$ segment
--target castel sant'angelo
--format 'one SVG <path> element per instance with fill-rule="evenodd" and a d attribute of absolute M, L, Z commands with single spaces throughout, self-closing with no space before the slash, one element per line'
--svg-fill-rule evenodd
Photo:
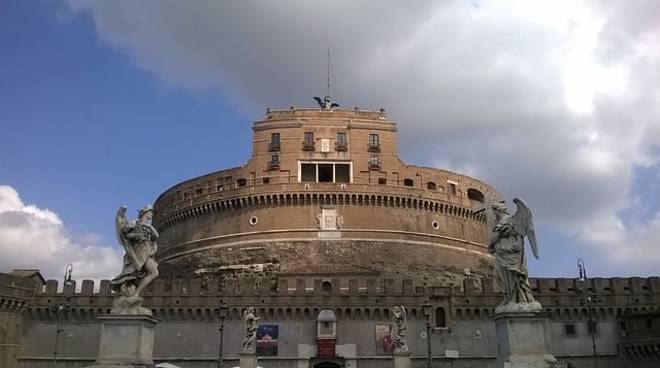
<path fill-rule="evenodd" d="M 314 108 L 267 109 L 265 118 L 253 123 L 253 154 L 245 166 L 217 171 L 179 183 L 162 193 L 155 202 L 153 225 L 160 233 L 158 259 L 160 276 L 145 290 L 143 305 L 159 320 L 154 337 L 154 360 L 191 368 L 218 367 L 220 303 L 230 307 L 224 324 L 223 363 L 228 367 L 237 365 L 243 331 L 241 313 L 252 306 L 270 335 L 257 341 L 260 367 L 328 368 L 393 367 L 388 337 L 393 306 L 404 305 L 408 311 L 408 337 L 413 367 L 424 367 L 430 355 L 432 367 L 493 367 L 497 351 L 493 313 L 502 296 L 493 286 L 493 256 L 487 251 L 492 222 L 484 208 L 503 199 L 495 188 L 475 178 L 449 171 L 406 164 L 397 157 L 397 125 L 388 119 L 386 112 L 334 107 L 330 103 Z M 650 367 L 660 358 L 659 324 L 660 278 L 589 278 L 582 289 L 575 278 L 530 279 L 532 290 L 548 319 L 549 349 L 563 367 Z M 55 280 L 44 281 L 37 271 L 19 270 L 0 275 L 2 324 L 7 332 L 0 337 L 0 367 L 82 367 L 95 362 L 101 327 L 96 317 L 109 313 L 113 295 L 109 281 L 69 281 L 61 288 Z"/>
<path fill-rule="evenodd" d="M 268 110 L 265 119 L 253 124 L 253 155 L 246 165 L 201 176 L 176 185 L 160 195 L 155 204 L 154 225 L 161 235 L 159 260 L 163 274 L 181 276 L 202 275 L 251 275 L 268 280 L 278 277 L 312 275 L 331 277 L 344 274 L 412 279 L 424 285 L 460 285 L 466 276 L 480 281 L 492 270 L 492 262 L 486 246 L 488 233 L 485 213 L 478 213 L 486 201 L 500 201 L 500 195 L 488 184 L 459 173 L 405 164 L 397 156 L 397 125 L 387 118 L 385 111 L 376 112 L 353 109 L 292 108 L 285 110 Z"/>

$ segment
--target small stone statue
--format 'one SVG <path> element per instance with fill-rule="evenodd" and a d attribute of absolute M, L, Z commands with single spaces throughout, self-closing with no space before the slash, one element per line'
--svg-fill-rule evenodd
<path fill-rule="evenodd" d="M 243 341 L 242 348 L 243 353 L 248 354 L 256 354 L 256 346 L 257 322 L 260 318 L 255 315 L 255 307 L 250 307 L 243 312 L 243 319 L 245 331 L 245 336 Z"/>
<path fill-rule="evenodd" d="M 406 353 L 409 351 L 405 335 L 407 327 L 407 314 L 405 306 L 394 306 L 392 310 L 392 330 L 391 335 L 394 347 L 394 353 Z"/>
<path fill-rule="evenodd" d="M 491 206 L 496 220 L 492 237 L 489 243 L 489 251 L 495 255 L 495 263 L 494 270 L 496 282 L 504 293 L 504 301 L 496 308 L 495 313 L 520 313 L 539 312 L 542 308 L 540 303 L 533 298 L 528 278 L 527 263 L 524 250 L 524 238 L 528 239 L 534 256 L 538 259 L 538 248 L 533 225 L 531 211 L 524 200 L 520 198 L 514 198 L 514 202 L 518 209 L 512 217 L 504 203 L 496 203 Z"/>
<path fill-rule="evenodd" d="M 142 299 L 141 294 L 145 287 L 158 276 L 158 265 L 154 257 L 158 249 L 156 241 L 159 235 L 155 228 L 151 224 L 153 210 L 151 206 L 147 206 L 139 210 L 137 219 L 129 222 L 126 217 L 126 206 L 121 206 L 116 214 L 115 225 L 118 240 L 125 250 L 122 272 L 111 281 L 112 288 L 118 295 L 113 302 L 112 314 L 152 315 L 151 311 L 141 306 Z"/>

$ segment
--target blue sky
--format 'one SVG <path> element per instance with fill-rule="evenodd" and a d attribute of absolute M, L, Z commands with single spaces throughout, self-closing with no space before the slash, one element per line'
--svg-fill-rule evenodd
<path fill-rule="evenodd" d="M 0 234 L 1 270 L 22 267 L 40 267 L 49 277 L 57 277 L 66 264 L 73 261 L 80 276 L 111 277 L 120 253 L 113 236 L 112 219 L 117 207 L 126 203 L 131 211 L 153 201 L 161 192 L 180 181 L 215 170 L 242 165 L 250 155 L 251 122 L 261 117 L 266 107 L 312 106 L 311 96 L 322 94 L 326 47 L 333 48 L 333 92 L 343 104 L 386 109 L 399 124 L 401 157 L 407 162 L 462 171 L 494 184 L 509 198 L 523 195 L 535 210 L 542 260 L 529 260 L 533 276 L 574 276 L 576 257 L 584 257 L 592 275 L 657 275 L 660 262 L 659 74 L 650 66 L 660 58 L 653 46 L 660 31 L 647 13 L 658 15 L 657 8 L 642 0 L 622 9 L 610 9 L 585 3 L 570 13 L 577 18 L 564 19 L 561 11 L 530 10 L 514 2 L 449 2 L 444 6 L 421 2 L 417 10 L 400 4 L 371 11 L 370 4 L 336 4 L 348 10 L 339 24 L 327 20 L 325 6 L 292 1 L 278 7 L 198 2 L 182 9 L 176 2 L 5 1 L 0 7 L 0 181 Z M 366 25 L 359 14 L 367 14 L 388 22 Z M 309 19 L 289 18 L 293 7 L 309 15 Z M 572 9 L 571 2 L 559 3 L 560 10 Z M 30 238 L 15 235 L 32 230 Z"/>

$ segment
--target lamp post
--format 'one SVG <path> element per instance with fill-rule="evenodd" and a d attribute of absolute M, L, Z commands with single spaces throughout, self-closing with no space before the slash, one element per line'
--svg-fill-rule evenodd
<path fill-rule="evenodd" d="M 598 368 L 598 363 L 596 343 L 595 332 L 596 334 L 596 328 L 594 320 L 592 315 L 591 304 L 593 300 L 592 296 L 589 294 L 587 282 L 588 278 L 587 274 L 586 267 L 582 258 L 577 259 L 578 274 L 579 272 L 578 285 L 581 295 L 580 303 L 587 306 L 588 326 L 588 330 L 591 335 L 592 341 L 593 356 L 594 362 L 594 367 Z"/>
<path fill-rule="evenodd" d="M 218 361 L 218 365 L 217 363 L 218 368 L 224 368 L 223 347 L 224 321 L 228 314 L 228 306 L 221 302 L 218 308 L 220 321 L 220 326 L 219 331 L 220 335 L 219 350 Z"/>
<path fill-rule="evenodd" d="M 64 330 L 61 326 L 61 318 L 63 313 L 69 309 L 69 306 L 64 303 L 70 301 L 70 296 L 68 297 L 64 294 L 67 286 L 71 285 L 73 283 L 71 280 L 72 276 L 73 268 L 72 264 L 67 264 L 64 275 L 63 282 L 63 296 L 60 300 L 58 304 L 52 308 L 57 315 L 56 320 L 56 332 L 54 345 L 53 358 L 53 368 L 55 368 L 57 364 L 58 353 L 59 339 L 60 335 Z"/>
<path fill-rule="evenodd" d="M 427 347 L 427 357 L 426 368 L 431 368 L 432 357 L 431 352 L 431 341 L 430 330 L 431 326 L 430 321 L 431 311 L 432 307 L 428 300 L 422 305 L 423 312 L 426 318 L 426 325 Z"/>

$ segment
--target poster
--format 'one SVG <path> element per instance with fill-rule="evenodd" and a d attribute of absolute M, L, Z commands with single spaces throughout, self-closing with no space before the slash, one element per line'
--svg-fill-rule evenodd
<path fill-rule="evenodd" d="M 391 336 L 391 325 L 388 323 L 375 324 L 375 329 L 376 355 L 388 355 L 393 353 L 393 342 Z"/>
<path fill-rule="evenodd" d="M 278 329 L 278 325 L 258 325 L 257 332 L 257 338 L 256 345 L 257 355 L 262 356 L 277 356 Z"/>

